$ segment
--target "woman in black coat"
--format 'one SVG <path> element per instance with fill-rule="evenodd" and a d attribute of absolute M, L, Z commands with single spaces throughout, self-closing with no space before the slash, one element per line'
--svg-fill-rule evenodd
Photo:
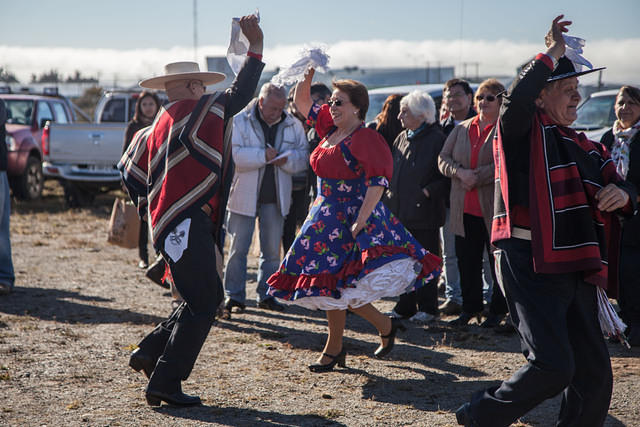
<path fill-rule="evenodd" d="M 640 89 L 630 86 L 623 86 L 618 93 L 614 108 L 617 119 L 612 129 L 604 134 L 601 141 L 611 153 L 612 160 L 616 163 L 617 172 L 620 176 L 640 189 Z M 628 327 L 627 332 L 629 343 L 633 346 L 640 346 L 640 216 L 636 215 L 623 221 L 623 227 L 619 269 L 619 288 L 618 303 L 621 317 Z"/>
<path fill-rule="evenodd" d="M 135 108 L 135 112 L 133 118 L 128 124 L 125 131 L 125 136 L 123 146 L 123 155 L 129 146 L 134 135 L 140 130 L 151 125 L 161 105 L 159 98 L 155 93 L 148 91 L 142 91 L 138 97 Z M 138 266 L 141 268 L 147 268 L 149 263 L 147 246 L 148 242 L 148 226 L 147 222 L 143 220 L 141 224 L 139 236 L 139 256 L 140 260 Z"/>
<path fill-rule="evenodd" d="M 434 101 L 426 92 L 414 91 L 402 98 L 398 117 L 405 129 L 396 138 L 392 146 L 393 166 L 393 173 L 388 192 L 385 196 L 384 203 L 399 219 L 416 239 L 431 253 L 441 256 L 439 229 L 445 222 L 445 203 L 449 195 L 450 180 L 439 173 L 437 165 L 438 156 L 444 144 L 445 136 L 436 121 L 436 110 Z M 399 300 L 392 312 L 392 316 L 406 318 L 419 323 L 428 323 L 438 315 L 437 302 L 437 277 L 432 283 L 416 291 L 401 295 Z"/>

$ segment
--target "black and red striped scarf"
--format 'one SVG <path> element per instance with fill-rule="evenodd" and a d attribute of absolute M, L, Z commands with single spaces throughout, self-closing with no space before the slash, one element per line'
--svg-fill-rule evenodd
<path fill-rule="evenodd" d="M 620 232 L 619 222 L 615 215 L 598 210 L 595 194 L 607 184 L 619 181 L 614 165 L 604 147 L 587 139 L 582 133 L 577 133 L 572 129 L 552 124 L 550 118 L 538 111 L 534 116 L 530 138 L 529 209 L 531 224 L 531 241 L 534 269 L 538 273 L 556 274 L 583 271 L 585 281 L 608 290 L 611 295 L 615 295 L 617 288 L 617 260 Z M 511 237 L 511 227 L 506 166 L 499 132 L 494 145 L 497 182 L 502 193 L 501 199 L 503 212 L 496 211 L 492 232 L 492 241 Z"/>

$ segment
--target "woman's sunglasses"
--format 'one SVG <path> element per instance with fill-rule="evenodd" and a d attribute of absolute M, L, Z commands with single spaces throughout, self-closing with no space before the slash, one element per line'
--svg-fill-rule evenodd
<path fill-rule="evenodd" d="M 330 106 L 328 107 L 332 107 L 334 106 L 339 107 L 343 105 L 344 103 L 342 100 L 338 99 L 334 100 L 330 100 L 326 103 Z"/>
<path fill-rule="evenodd" d="M 494 95 L 491 94 L 487 95 L 478 95 L 476 96 L 476 100 L 480 101 L 484 99 L 486 99 L 488 102 L 492 102 L 496 100 L 498 98 Z"/>

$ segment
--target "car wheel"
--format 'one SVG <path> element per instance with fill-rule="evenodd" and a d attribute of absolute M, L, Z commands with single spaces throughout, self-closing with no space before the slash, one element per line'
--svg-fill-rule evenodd
<path fill-rule="evenodd" d="M 18 177 L 14 181 L 15 185 L 14 189 L 14 193 L 17 198 L 23 200 L 32 200 L 37 199 L 41 196 L 44 184 L 44 179 L 41 161 L 37 158 L 33 156 L 28 157 L 24 174 Z"/>

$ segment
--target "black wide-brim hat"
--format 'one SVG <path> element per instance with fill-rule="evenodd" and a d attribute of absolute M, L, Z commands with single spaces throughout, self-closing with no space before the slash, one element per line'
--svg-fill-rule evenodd
<path fill-rule="evenodd" d="M 547 80 L 547 82 L 551 82 L 568 78 L 572 77 L 576 77 L 598 71 L 607 68 L 604 67 L 589 69 L 582 71 L 576 71 L 575 67 L 572 61 L 567 58 L 566 56 L 562 56 L 558 61 L 558 65 L 554 70 L 551 75 Z"/>

